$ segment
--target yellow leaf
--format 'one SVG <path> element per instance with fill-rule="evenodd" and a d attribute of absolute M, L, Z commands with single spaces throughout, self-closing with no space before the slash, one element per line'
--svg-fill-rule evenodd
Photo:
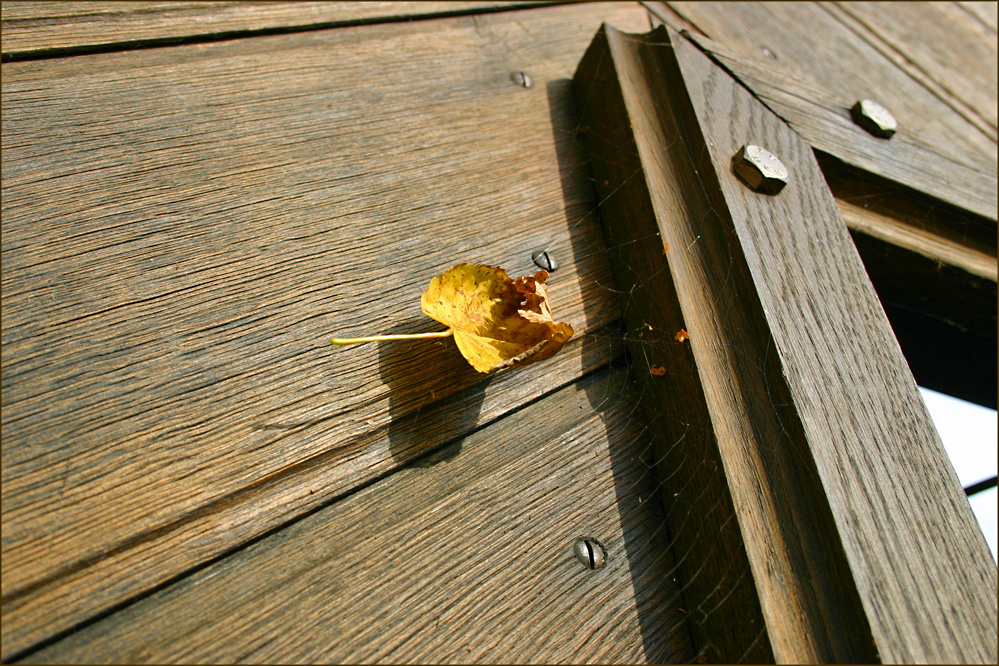
<path fill-rule="evenodd" d="M 554 321 L 547 298 L 547 271 L 541 270 L 534 276 L 524 276 L 513 279 L 501 268 L 482 265 L 458 264 L 434 279 L 421 298 L 421 306 L 424 313 L 451 328 L 459 351 L 477 371 L 484 373 L 508 367 L 528 364 L 546 359 L 558 352 L 574 334 L 570 324 Z"/>

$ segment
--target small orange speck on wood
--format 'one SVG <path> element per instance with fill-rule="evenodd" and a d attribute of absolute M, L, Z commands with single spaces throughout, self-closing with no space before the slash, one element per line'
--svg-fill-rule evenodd
<path fill-rule="evenodd" d="M 651 366 L 650 369 L 650 373 L 655 376 L 662 376 L 666 374 L 666 369 L 662 366 Z"/>
<path fill-rule="evenodd" d="M 676 334 L 675 337 L 676 340 L 681 343 L 689 339 L 690 337 L 687 331 L 681 328 Z"/>

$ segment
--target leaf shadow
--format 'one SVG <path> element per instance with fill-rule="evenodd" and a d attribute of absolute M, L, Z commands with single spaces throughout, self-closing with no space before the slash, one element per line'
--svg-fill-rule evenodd
<path fill-rule="evenodd" d="M 461 436 L 477 428 L 485 387 L 491 379 L 475 371 L 462 356 L 452 338 L 386 342 L 379 344 L 379 375 L 389 388 L 389 417 L 388 436 L 391 455 L 397 464 L 413 463 L 417 466 L 430 466 L 457 455 L 461 450 Z M 380 332 L 385 335 L 426 332 L 440 330 L 441 325 L 424 317 L 401 321 Z"/>

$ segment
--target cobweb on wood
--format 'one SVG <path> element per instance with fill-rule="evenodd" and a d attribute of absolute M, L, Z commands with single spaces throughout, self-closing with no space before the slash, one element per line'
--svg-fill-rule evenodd
<path fill-rule="evenodd" d="M 695 597 L 680 572 L 682 567 L 691 578 L 699 575 L 709 562 L 691 562 L 690 552 L 679 545 L 695 540 L 710 553 L 723 557 L 724 548 L 713 548 L 725 535 L 703 529 L 702 517 L 709 514 L 727 530 L 737 529 L 736 518 L 729 505 L 714 498 L 705 498 L 706 487 L 693 482 L 695 466 L 712 464 L 712 476 L 723 472 L 709 460 L 708 444 L 713 436 L 704 426 L 685 420 L 682 414 L 667 413 L 647 398 L 645 378 L 652 377 L 659 382 L 696 381 L 697 377 L 679 377 L 656 362 L 655 355 L 683 352 L 682 345 L 691 345 L 684 331 L 659 329 L 644 321 L 628 324 L 629 314 L 648 287 L 658 280 L 671 280 L 667 261 L 662 268 L 650 274 L 641 274 L 637 268 L 623 266 L 631 275 L 615 275 L 612 282 L 580 273 L 581 278 L 603 293 L 613 294 L 622 314 L 617 326 L 587 330 L 578 326 L 576 336 L 590 338 L 589 342 L 607 347 L 608 356 L 616 356 L 615 364 L 627 366 L 629 385 L 615 389 L 607 382 L 593 409 L 621 400 L 625 389 L 639 396 L 630 417 L 645 422 L 637 431 L 630 448 L 636 452 L 646 468 L 638 478 L 629 479 L 630 488 L 618 488 L 619 496 L 635 495 L 661 504 L 659 522 L 643 537 L 650 546 L 642 564 L 676 580 L 684 594 L 682 612 L 671 622 L 675 629 L 704 623 L 728 601 L 738 586 L 746 584 L 751 577 L 748 564 L 733 572 L 725 569 L 734 565 L 728 562 L 713 563 L 723 570 L 718 587 L 708 596 Z M 606 257 L 617 248 L 607 242 L 602 232 L 582 235 L 579 231 L 588 224 L 599 228 L 601 211 L 613 198 L 622 196 L 630 180 L 644 177 L 639 168 L 623 176 L 618 183 L 602 182 L 604 195 L 599 198 L 589 156 L 580 137 L 586 131 L 588 140 L 612 142 L 593 128 L 578 125 L 579 107 L 571 97 L 569 81 L 564 84 L 565 100 L 549 100 L 565 108 L 554 110 L 556 146 L 563 178 L 593 183 L 592 200 L 566 207 L 568 222 L 562 221 L 551 234 L 552 241 L 540 248 L 563 263 L 571 258 L 577 262 Z M 629 240 L 628 243 L 649 243 L 670 253 L 695 253 L 703 251 L 700 234 L 682 242 L 655 234 Z M 700 662 L 717 660 L 720 652 L 712 643 L 695 640 L 690 660 Z M 656 442 L 651 425 L 658 420 L 674 419 L 671 430 L 681 433 L 672 442 Z M 750 365 L 759 371 L 768 402 L 780 406 L 780 397 L 770 394 L 766 381 L 766 370 L 754 352 Z M 720 308 L 739 308 L 740 304 L 735 290 L 723 291 Z M 666 470 L 663 459 L 681 450 L 685 465 Z M 738 662 L 766 640 L 765 629 L 761 628 Z M 554 308 L 558 308 L 559 274 L 556 270 L 551 279 Z M 581 249 L 572 242 L 581 235 L 595 239 Z M 730 269 L 738 247 L 728 254 Z M 686 496 L 687 502 L 671 502 L 667 500 Z M 661 147 L 663 152 L 675 149 L 675 144 Z M 634 284 L 625 290 L 618 284 Z M 742 353 L 735 342 L 735 354 Z"/>
<path fill-rule="evenodd" d="M 646 398 L 650 382 L 698 383 L 697 376 L 675 374 L 675 367 L 659 363 L 663 355 L 684 353 L 683 345 L 699 344 L 705 354 L 706 337 L 691 343 L 698 330 L 667 330 L 630 314 L 644 310 L 637 304 L 658 281 L 671 281 L 669 257 L 679 254 L 714 252 L 714 265 L 729 265 L 716 276 L 723 288 L 710 290 L 717 311 L 736 311 L 745 305 L 732 280 L 743 251 L 715 233 L 708 248 L 696 229 L 712 227 L 705 219 L 687 221 L 685 228 L 694 231 L 671 238 L 661 236 L 662 231 L 628 239 L 627 243 L 640 243 L 663 249 L 666 258 L 658 269 L 649 271 L 620 262 L 615 265 L 615 282 L 595 284 L 602 291 L 613 292 L 621 310 L 620 330 L 610 334 L 605 330 L 583 333 L 601 344 L 626 347 L 625 363 L 638 396 L 635 418 L 646 421 L 634 444 L 647 469 L 624 493 L 647 494 L 650 484 L 659 501 L 663 501 L 661 521 L 646 538 L 660 548 L 650 564 L 663 566 L 661 575 L 675 577 L 683 590 L 685 609 L 675 623 L 702 626 L 731 599 L 738 586 L 753 584 L 748 562 L 714 561 L 710 565 L 719 584 L 705 594 L 703 580 L 697 590 L 688 584 L 708 567 L 709 561 L 691 562 L 690 543 L 697 543 L 701 554 L 724 559 L 726 548 L 714 548 L 724 540 L 726 531 L 740 529 L 730 504 L 716 494 L 706 494 L 705 471 L 712 482 L 723 473 L 712 450 L 714 433 L 703 423 L 686 418 L 682 411 L 665 411 L 660 401 Z M 619 174 L 617 182 L 596 182 L 592 160 L 601 159 L 588 154 L 584 143 L 602 142 L 612 146 L 625 165 L 639 162 L 632 148 L 615 144 L 615 139 L 600 134 L 597 128 L 567 122 L 557 140 L 562 170 L 593 183 L 594 201 L 571 217 L 567 230 L 542 249 L 556 256 L 570 251 L 570 239 L 580 225 L 615 224 L 615 219 L 599 219 L 607 204 L 624 195 L 632 179 L 644 178 L 642 170 L 609 169 Z M 770 405 L 779 412 L 788 407 L 786 394 L 770 386 L 774 349 L 768 336 L 767 345 L 740 345 L 740 340 L 753 337 L 734 329 L 723 336 L 725 348 L 717 351 L 739 359 L 737 366 L 741 373 L 758 374 L 750 379 L 732 376 L 740 391 L 757 392 L 760 404 Z M 722 652 L 703 637 L 708 634 L 694 630 L 694 661 L 718 660 Z M 725 655 L 726 660 L 742 661 L 751 654 L 760 654 L 761 643 L 767 640 L 763 626 L 741 655 Z M 764 446 L 776 450 L 792 439 L 778 415 L 772 442 L 764 442 Z M 586 249 L 591 253 L 605 256 L 619 249 L 603 238 Z M 661 146 L 661 153 L 691 148 L 675 144 Z M 677 433 L 668 441 L 656 441 L 657 431 Z M 708 515 L 722 529 L 706 530 L 703 526 Z M 579 109 L 574 105 L 566 120 L 579 117 Z M 712 202 L 716 198 L 704 193 L 700 200 Z M 671 421 L 665 429 L 652 427 L 664 421 Z M 574 247 L 571 252 L 576 260 L 584 259 Z M 605 401 L 618 399 L 618 395 L 606 395 Z M 673 468 L 663 465 L 668 458 Z M 804 455 L 794 450 L 791 456 Z"/>

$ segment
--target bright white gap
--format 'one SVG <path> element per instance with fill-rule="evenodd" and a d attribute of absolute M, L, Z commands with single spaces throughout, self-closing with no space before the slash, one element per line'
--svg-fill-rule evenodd
<path fill-rule="evenodd" d="M 919 387 L 924 400 L 962 485 L 966 487 L 997 474 L 997 448 L 999 444 L 997 433 L 997 412 L 993 410 L 924 388 Z M 969 497 L 972 509 L 983 531 L 995 560 L 997 553 L 997 489 L 993 488 Z"/>

